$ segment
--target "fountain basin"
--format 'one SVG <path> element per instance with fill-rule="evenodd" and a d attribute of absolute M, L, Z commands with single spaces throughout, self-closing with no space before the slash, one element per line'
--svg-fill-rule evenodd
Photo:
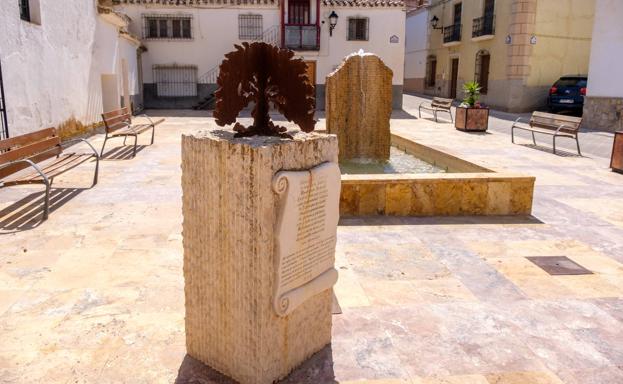
<path fill-rule="evenodd" d="M 393 173 L 343 174 L 340 204 L 340 214 L 345 217 L 368 216 L 440 216 L 527 215 L 531 213 L 535 177 L 506 173 L 500 173 L 452 155 L 410 140 L 397 134 L 392 134 L 391 140 L 394 151 L 401 150 L 445 172 L 413 173 Z"/>

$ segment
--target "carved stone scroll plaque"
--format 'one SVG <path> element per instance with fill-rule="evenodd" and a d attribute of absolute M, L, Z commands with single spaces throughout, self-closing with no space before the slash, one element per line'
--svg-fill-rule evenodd
<path fill-rule="evenodd" d="M 274 308 L 278 316 L 286 316 L 307 299 L 331 287 L 336 283 L 338 273 L 334 267 L 337 226 L 339 218 L 339 203 L 341 179 L 338 163 L 326 162 L 306 171 L 280 171 L 273 177 L 273 190 L 280 196 L 280 201 L 276 232 L 275 285 Z"/>

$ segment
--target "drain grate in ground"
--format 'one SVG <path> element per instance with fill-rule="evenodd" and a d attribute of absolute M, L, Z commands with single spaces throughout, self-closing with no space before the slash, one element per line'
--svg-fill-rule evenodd
<path fill-rule="evenodd" d="M 577 275 L 592 274 L 593 272 L 583 267 L 572 260 L 565 256 L 535 256 L 531 257 L 525 257 L 551 275 Z"/>

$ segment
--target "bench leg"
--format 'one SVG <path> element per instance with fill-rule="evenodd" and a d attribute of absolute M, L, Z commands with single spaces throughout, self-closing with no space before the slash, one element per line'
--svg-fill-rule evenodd
<path fill-rule="evenodd" d="M 437 111 L 434 110 L 433 113 L 436 124 L 438 122 Z"/>
<path fill-rule="evenodd" d="M 98 180 L 99 166 L 99 156 L 96 155 L 95 157 L 96 159 L 96 164 L 95 169 L 93 182 L 93 186 L 97 184 Z"/>
<path fill-rule="evenodd" d="M 553 138 L 553 153 L 556 154 L 556 135 L 554 135 Z"/>
<path fill-rule="evenodd" d="M 511 140 L 513 144 L 515 143 L 514 140 L 514 131 L 515 127 L 513 125 L 511 128 Z"/>
<path fill-rule="evenodd" d="M 125 146 L 126 145 L 127 135 L 125 136 L 124 137 L 123 145 Z"/>
<path fill-rule="evenodd" d="M 102 147 L 101 151 L 100 156 L 103 156 L 105 146 L 108 139 L 108 135 L 106 134 L 104 142 L 102 146 Z"/>
<path fill-rule="evenodd" d="M 49 200 L 51 184 L 50 183 L 47 179 L 43 179 L 46 187 L 44 199 L 43 218 L 43 220 L 47 220 L 49 215 Z"/>
<path fill-rule="evenodd" d="M 451 120 L 451 122 L 454 124 L 453 118 L 451 110 L 447 112 L 449 113 Z"/>
<path fill-rule="evenodd" d="M 152 129 L 151 144 L 152 146 L 154 143 L 155 129 L 155 125 L 152 125 Z"/>
<path fill-rule="evenodd" d="M 420 119 L 421 117 L 421 105 L 418 109 L 418 113 Z"/>
<path fill-rule="evenodd" d="M 535 135 L 534 136 L 534 131 L 531 131 L 533 142 L 534 146 L 536 146 Z"/>
<path fill-rule="evenodd" d="M 137 156 L 136 155 L 137 147 L 137 139 L 138 135 L 135 134 L 134 136 L 134 140 L 133 157 Z"/>
<path fill-rule="evenodd" d="M 579 140 L 577 135 L 575 138 L 577 147 L 578 155 L 582 156 L 580 149 Z"/>

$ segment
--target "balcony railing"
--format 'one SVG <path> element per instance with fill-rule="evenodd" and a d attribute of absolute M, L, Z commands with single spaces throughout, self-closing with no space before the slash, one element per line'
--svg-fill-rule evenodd
<path fill-rule="evenodd" d="M 285 37 L 285 47 L 289 49 L 298 50 L 319 50 L 319 27 L 314 24 L 286 24 L 284 29 Z"/>
<path fill-rule="evenodd" d="M 446 43 L 457 42 L 461 41 L 461 30 L 462 24 L 456 24 L 444 28 L 443 32 L 444 36 L 444 44 Z"/>
<path fill-rule="evenodd" d="M 494 35 L 495 31 L 495 17 L 492 15 L 487 15 L 482 17 L 476 18 L 473 21 L 472 36 L 473 38 L 490 35 Z"/>

